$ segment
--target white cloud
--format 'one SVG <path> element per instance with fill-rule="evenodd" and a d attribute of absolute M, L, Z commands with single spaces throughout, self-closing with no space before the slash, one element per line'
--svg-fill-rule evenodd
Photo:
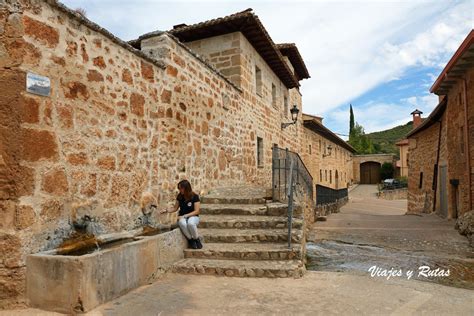
<path fill-rule="evenodd" d="M 410 114 L 413 110 L 418 109 L 424 113 L 423 117 L 427 117 L 438 103 L 438 96 L 431 94 L 425 94 L 427 95 L 413 96 L 401 99 L 398 103 L 387 103 L 370 101 L 358 107 L 353 107 L 355 121 L 364 127 L 366 133 L 384 130 L 409 122 L 413 118 Z M 344 108 L 331 111 L 326 118 L 327 121 L 330 121 L 332 126 L 339 126 L 338 132 L 347 134 L 349 122 L 349 112 L 348 107 Z"/>
<path fill-rule="evenodd" d="M 302 81 L 303 106 L 306 113 L 335 117 L 333 111 L 342 104 L 346 104 L 383 83 L 401 78 L 406 70 L 416 66 L 433 66 L 441 69 L 472 27 L 472 0 L 458 1 L 415 0 L 411 1 L 268 1 L 158 1 L 148 0 L 136 1 L 114 0 L 89 1 L 85 0 L 64 0 L 65 4 L 73 8 L 85 7 L 89 18 L 125 40 L 133 39 L 146 32 L 170 29 L 174 24 L 185 23 L 190 24 L 226 15 L 252 7 L 276 43 L 283 42 L 296 42 L 312 78 Z M 366 112 L 377 105 L 368 106 L 367 110 L 358 107 L 357 111 Z M 368 123 L 367 130 L 379 127 L 374 123 Z M 420 82 L 420 86 L 428 86 L 428 82 Z M 403 109 L 400 118 L 407 113 Z"/>

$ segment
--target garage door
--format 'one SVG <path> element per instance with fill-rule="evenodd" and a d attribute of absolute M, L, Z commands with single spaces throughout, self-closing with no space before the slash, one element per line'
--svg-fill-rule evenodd
<path fill-rule="evenodd" d="M 374 162 L 365 162 L 360 165 L 360 183 L 363 184 L 376 184 L 380 182 L 380 170 L 381 166 L 380 163 Z"/>

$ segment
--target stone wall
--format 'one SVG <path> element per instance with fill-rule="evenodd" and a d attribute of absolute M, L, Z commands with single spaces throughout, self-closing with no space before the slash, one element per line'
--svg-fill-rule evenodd
<path fill-rule="evenodd" d="M 386 190 L 379 191 L 377 195 L 380 199 L 390 200 L 407 199 L 407 189 L 405 188 L 402 189 Z"/>
<path fill-rule="evenodd" d="M 340 212 L 340 208 L 346 204 L 348 203 L 349 198 L 347 197 L 345 198 L 340 199 L 333 203 L 329 203 L 321 205 L 318 205 L 315 207 L 314 214 L 315 219 L 320 216 L 327 216 L 333 213 L 338 213 Z"/>
<path fill-rule="evenodd" d="M 434 168 L 437 161 L 438 147 L 439 145 L 439 166 L 443 166 L 447 164 L 446 157 L 446 116 L 442 115 L 441 124 L 437 122 L 426 129 L 416 134 L 409 138 L 409 153 L 408 196 L 408 213 L 431 213 L 439 207 L 432 208 L 435 200 L 433 186 Z M 439 190 L 437 190 L 436 202 L 439 206 Z M 422 181 L 419 180 L 422 176 Z"/>
<path fill-rule="evenodd" d="M 457 218 L 471 209 L 469 202 L 469 196 L 473 191 L 472 176 L 473 154 L 473 134 L 474 116 L 470 100 L 473 100 L 473 80 L 474 70 L 470 69 L 466 74 L 468 109 L 467 114 L 464 107 L 464 90 L 462 81 L 458 81 L 449 91 L 446 109 L 441 120 L 442 124 L 440 143 L 440 154 L 436 193 L 436 205 L 434 210 L 444 217 L 451 218 Z M 410 137 L 409 158 L 408 212 L 433 212 L 434 191 L 432 187 L 434 170 L 438 145 L 439 123 L 435 124 L 420 132 Z M 443 185 L 446 193 L 447 211 L 442 211 L 440 203 L 441 199 L 440 194 Z M 467 162 L 468 157 L 467 151 L 470 155 L 471 167 L 471 184 L 469 184 L 469 170 Z M 446 182 L 441 181 L 441 168 L 446 168 Z M 423 172 L 423 188 L 419 189 L 420 172 Z M 465 119 L 467 115 L 468 121 L 468 138 L 464 135 L 466 123 Z M 452 179 L 458 181 L 458 187 L 451 183 Z M 469 146 L 466 142 L 469 138 Z"/>
<path fill-rule="evenodd" d="M 473 136 L 472 127 L 474 124 L 474 110 L 470 110 L 473 106 L 474 98 L 474 67 L 473 67 L 466 73 L 467 93 L 467 101 L 464 100 L 464 83 L 460 79 L 449 91 L 446 111 L 447 121 L 447 140 L 448 180 L 455 179 L 459 180 L 459 184 L 456 191 L 456 187 L 449 183 L 447 184 L 449 197 L 448 202 L 449 217 L 457 217 L 471 210 L 469 203 L 469 196 L 473 189 L 469 182 L 468 152 L 470 151 L 471 167 L 473 159 L 472 154 L 474 143 L 469 138 L 469 134 Z M 464 106 L 466 101 L 468 104 L 468 110 L 471 113 L 466 113 Z M 468 128 L 468 137 L 464 136 L 465 128 Z M 466 147 L 469 139 L 470 149 Z M 468 119 L 467 127 L 465 120 L 466 116 Z"/>
<path fill-rule="evenodd" d="M 281 132 L 280 124 L 284 116 L 281 109 L 268 104 L 268 81 L 261 98 L 250 92 L 255 59 L 270 76 L 274 76 L 243 36 L 239 34 L 242 56 L 242 74 L 241 89 L 168 34 L 162 34 L 150 40 L 156 55 L 152 57 L 134 49 L 111 34 L 53 1 L 24 1 L 0 6 L 0 80 L 4 93 L 0 99 L 0 137 L 1 211 L 0 242 L 3 251 L 0 260 L 0 309 L 24 304 L 25 255 L 53 248 L 71 233 L 76 206 L 81 205 L 88 209 L 100 232 L 108 232 L 134 228 L 140 216 L 140 196 L 146 191 L 152 191 L 160 205 L 174 200 L 177 181 L 188 177 L 196 191 L 205 191 L 211 187 L 250 183 L 270 186 L 271 172 L 271 148 L 273 144 L 296 151 L 300 148 L 301 121 Z M 46 76 L 51 80 L 51 94 L 48 98 L 25 92 L 25 77 L 28 72 Z M 257 168 L 256 136 L 264 138 L 264 164 Z M 290 95 L 290 104 L 297 103 L 301 111 L 301 94 L 294 88 Z M 159 218 L 162 223 L 174 221 L 173 217 L 164 215 Z M 281 92 L 285 89 L 273 78 Z"/>
<path fill-rule="evenodd" d="M 347 188 L 352 182 L 353 172 L 352 153 L 346 149 L 318 134 L 307 128 L 303 129 L 303 147 L 301 151 L 302 158 L 313 178 L 314 185 L 319 184 L 334 189 Z M 331 144 L 332 150 L 331 155 L 323 157 L 324 153 L 329 153 L 323 149 Z"/>
<path fill-rule="evenodd" d="M 252 137 L 244 143 L 250 143 L 250 148 L 245 148 L 246 154 L 251 155 L 256 153 L 255 148 L 256 137 L 262 138 L 264 147 L 263 154 L 264 163 L 262 168 L 248 170 L 249 174 L 254 176 L 254 182 L 267 183 L 271 181 L 271 170 L 266 166 L 271 166 L 272 158 L 272 148 L 274 144 L 282 148 L 287 148 L 292 151 L 299 152 L 301 148 L 303 128 L 302 123 L 302 96 L 297 88 L 288 89 L 266 63 L 242 33 L 237 32 L 185 43 L 185 45 L 200 55 L 227 77 L 242 90 L 240 111 L 242 115 L 239 119 Z M 291 121 L 289 110 L 295 103 L 300 111 L 297 123 L 281 131 L 281 123 Z M 257 92 L 255 70 L 257 66 L 261 71 L 261 91 Z M 154 38 L 142 41 L 142 50 L 147 51 L 155 50 L 148 44 Z M 272 99 L 272 83 L 276 89 L 276 98 Z M 285 112 L 284 103 L 285 96 L 287 99 L 288 107 Z M 247 163 L 255 165 L 257 161 L 248 161 Z"/>

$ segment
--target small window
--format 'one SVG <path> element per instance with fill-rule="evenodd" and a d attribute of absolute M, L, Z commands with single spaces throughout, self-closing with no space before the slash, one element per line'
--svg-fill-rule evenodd
<path fill-rule="evenodd" d="M 259 137 L 257 137 L 257 166 L 259 167 L 263 167 L 263 139 Z"/>
<path fill-rule="evenodd" d="M 276 102 L 277 96 L 277 92 L 276 87 L 272 82 L 272 104 L 275 108 L 277 105 L 277 100 Z"/>
<path fill-rule="evenodd" d="M 423 172 L 420 172 L 419 187 L 421 190 L 423 183 Z"/>
<path fill-rule="evenodd" d="M 322 171 L 320 168 L 320 182 L 324 181 L 323 180 Z"/>
<path fill-rule="evenodd" d="M 255 66 L 256 82 L 255 81 L 256 87 L 256 94 L 260 96 L 262 95 L 262 75 L 261 70 L 259 67 Z"/>
<path fill-rule="evenodd" d="M 325 181 L 327 182 L 328 179 L 327 174 L 327 170 L 325 170 Z"/>
<path fill-rule="evenodd" d="M 284 99 L 284 105 L 283 112 L 285 117 L 288 117 L 289 110 L 288 105 L 288 98 L 285 94 Z"/>
<path fill-rule="evenodd" d="M 309 155 L 313 154 L 312 153 L 312 147 L 313 146 L 309 145 Z"/>
<path fill-rule="evenodd" d="M 460 129 L 459 134 L 460 132 L 460 148 L 461 146 L 460 150 L 461 154 L 464 154 L 464 146 L 465 148 L 464 139 L 464 126 L 461 126 Z"/>
<path fill-rule="evenodd" d="M 330 170 L 330 184 L 332 184 L 332 170 Z"/>

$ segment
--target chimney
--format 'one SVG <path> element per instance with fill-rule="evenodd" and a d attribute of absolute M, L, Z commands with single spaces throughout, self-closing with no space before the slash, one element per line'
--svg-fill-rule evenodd
<path fill-rule="evenodd" d="M 175 25 L 173 27 L 174 31 L 176 29 L 182 28 L 187 26 L 187 24 L 183 23 Z"/>
<path fill-rule="evenodd" d="M 421 114 L 424 113 L 417 109 L 416 110 L 411 113 L 411 114 L 413 117 L 413 129 L 419 126 L 422 122 Z"/>

